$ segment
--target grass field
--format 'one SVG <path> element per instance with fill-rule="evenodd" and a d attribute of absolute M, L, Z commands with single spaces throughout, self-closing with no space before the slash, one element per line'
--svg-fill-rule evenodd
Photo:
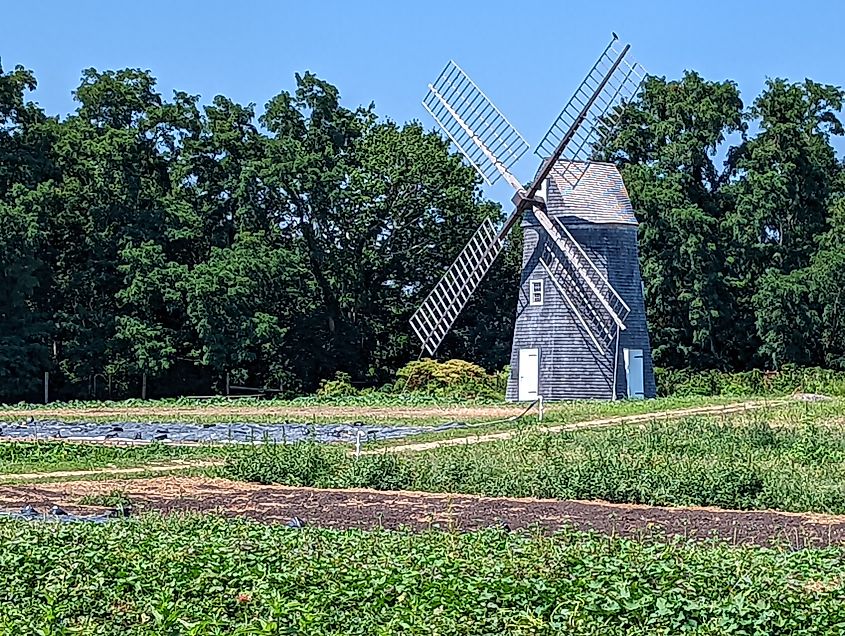
<path fill-rule="evenodd" d="M 450 421 L 481 423 L 519 417 L 526 409 L 526 405 L 500 402 L 441 399 L 423 395 L 368 395 L 337 398 L 302 398 L 295 400 L 196 400 L 186 399 L 153 401 L 131 400 L 120 402 L 79 402 L 69 403 L 0 405 L 0 421 L 14 421 L 32 417 L 38 419 L 57 419 L 69 422 L 134 421 L 204 423 L 246 422 L 255 423 L 320 423 L 353 422 L 407 424 L 438 424 Z M 755 398 L 708 397 L 692 396 L 638 401 L 579 401 L 551 404 L 545 408 L 545 420 L 549 422 L 568 422 L 607 416 L 643 413 L 678 408 L 737 403 Z M 534 406 L 527 417 L 536 419 L 537 410 Z"/>
<path fill-rule="evenodd" d="M 120 446 L 110 446 L 95 444 L 48 442 L 12 442 L 0 444 L 0 477 L 24 473 L 87 470 L 134 467 L 163 464 L 176 461 L 196 461 L 215 458 L 224 458 L 227 451 L 224 446 L 173 446 L 155 443 L 148 445 Z"/>
<path fill-rule="evenodd" d="M 103 525 L 26 523 L 0 519 L 0 634 L 202 635 L 207 634 L 626 634 L 845 634 L 845 548 L 744 547 L 716 541 L 691 541 L 655 536 L 632 510 L 630 540 L 568 530 L 554 536 L 489 529 L 468 532 L 304 529 L 205 515 L 145 515 Z M 706 504 L 732 508 L 774 509 L 845 513 L 845 402 L 776 404 L 756 411 L 670 420 L 661 415 L 644 422 L 548 433 L 530 419 L 475 428 L 477 432 L 511 428 L 516 436 L 504 441 L 449 446 L 418 452 L 380 452 L 355 459 L 347 446 L 307 444 L 255 446 L 110 446 L 45 442 L 0 443 L 0 474 L 7 475 L 2 491 L 8 506 L 18 492 L 40 497 L 40 510 L 70 485 L 15 487 L 8 485 L 18 473 L 101 468 L 105 479 L 109 469 L 183 461 L 222 460 L 224 466 L 204 469 L 207 474 L 268 483 L 587 499 L 674 505 Z M 265 510 L 289 500 L 299 502 L 285 512 L 315 519 L 360 512 L 364 495 L 339 491 L 321 495 L 329 515 L 296 511 L 314 503 L 316 491 L 278 491 L 272 503 L 257 490 L 226 489 L 231 482 L 205 479 L 205 496 L 228 506 L 228 512 Z M 191 507 L 188 483 L 156 479 L 124 492 L 120 480 L 95 484 L 80 481 L 76 504 L 113 506 L 122 503 L 155 502 L 154 510 Z M 709 398 L 678 401 L 566 404 L 548 409 L 545 424 L 565 424 L 667 408 L 724 403 Z M 401 492 L 392 500 L 416 520 L 430 504 Z M 529 517 L 542 506 L 499 500 L 496 510 Z M 460 504 L 494 521 L 484 502 Z M 172 415 L 180 405 L 156 405 Z M 596 506 L 594 515 L 612 514 Z M 764 523 L 778 522 L 769 512 Z"/>
<path fill-rule="evenodd" d="M 0 442 L 0 476 L 25 473 L 134 467 L 177 460 L 188 461 L 253 454 L 257 451 L 236 450 L 224 445 L 181 446 L 155 443 L 148 445 L 111 446 L 85 443 L 72 443 L 47 440 L 42 442 L 22 441 Z M 655 411 L 666 412 L 676 409 L 724 405 L 729 408 L 732 403 L 716 398 L 686 398 L 682 399 L 608 403 L 592 402 L 579 402 L 553 405 L 545 412 L 544 425 L 574 424 L 603 418 L 636 415 Z M 536 410 L 522 418 L 514 420 L 501 420 L 501 406 L 477 407 L 474 418 L 486 413 L 486 419 L 469 427 L 417 435 L 398 442 L 369 442 L 365 448 L 371 449 L 411 442 L 425 442 L 466 437 L 476 439 L 479 435 L 507 430 L 521 435 L 536 428 L 538 424 Z M 167 417 L 184 419 L 180 410 L 187 407 L 175 405 L 161 405 L 157 421 Z M 420 417 L 422 422 L 444 423 L 444 412 L 437 419 L 423 406 L 418 414 L 413 408 L 407 418 Z M 219 413 L 213 416 L 228 421 L 242 416 L 242 407 L 230 405 L 224 410 L 228 415 Z M 120 407 L 118 417 L 125 419 L 138 415 L 133 409 L 141 408 L 130 404 Z M 379 416 L 386 418 L 395 413 L 395 409 L 384 405 Z M 270 421 L 284 416 L 266 414 L 252 419 Z M 349 447 L 325 451 L 331 456 L 345 453 Z M 56 413 L 45 409 L 32 411 L 40 417 Z M 82 412 L 90 406 L 84 405 L 78 408 L 65 406 L 71 412 Z M 514 413 L 518 415 L 525 410 L 521 405 Z M 271 411 L 278 407 L 271 404 L 265 407 Z M 29 411 L 17 412 L 18 418 Z M 205 418 L 194 415 L 199 421 Z"/>
<path fill-rule="evenodd" d="M 725 417 L 695 417 L 666 422 L 658 420 L 641 424 L 548 434 L 527 429 L 510 441 L 452 446 L 414 454 L 379 454 L 353 459 L 341 449 L 311 444 L 269 446 L 237 452 L 222 473 L 228 477 L 268 483 L 325 487 L 363 487 L 468 493 L 495 496 L 526 496 L 567 499 L 600 499 L 605 501 L 662 505 L 708 505 L 738 509 L 772 509 L 845 514 L 845 430 L 842 426 L 843 404 L 794 404 Z"/>
<path fill-rule="evenodd" d="M 845 628 L 845 592 L 841 549 L 791 551 L 660 540 L 630 541 L 568 531 L 550 538 L 491 530 L 468 534 L 302 530 L 208 517 L 149 517 L 101 526 L 73 525 L 50 526 L 0 522 L 0 634 L 154 635 L 199 634 L 509 634 L 635 635 L 678 634 L 838 634 Z"/>

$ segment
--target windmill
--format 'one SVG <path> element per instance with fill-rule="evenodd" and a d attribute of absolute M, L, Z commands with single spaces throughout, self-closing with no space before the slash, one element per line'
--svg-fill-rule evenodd
<path fill-rule="evenodd" d="M 616 33 L 535 149 L 542 163 L 527 190 L 510 171 L 530 146 L 491 101 L 456 63 L 450 61 L 429 89 L 422 103 L 441 129 L 490 186 L 502 176 L 514 190 L 513 211 L 500 226 L 489 220 L 484 221 L 409 321 L 422 342 L 424 354 L 434 355 L 465 305 L 503 249 L 508 234 L 519 221 L 525 230 L 523 263 L 507 393 L 508 400 L 640 397 L 654 396 L 655 388 L 637 250 L 637 224 L 621 175 L 614 165 L 591 161 L 595 146 L 642 84 L 645 70 L 629 57 L 630 45 L 621 46 Z"/>

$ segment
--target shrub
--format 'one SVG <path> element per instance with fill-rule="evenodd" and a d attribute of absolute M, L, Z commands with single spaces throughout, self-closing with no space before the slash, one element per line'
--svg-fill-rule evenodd
<path fill-rule="evenodd" d="M 845 396 L 845 372 L 812 367 L 802 368 L 791 365 L 787 365 L 775 372 L 765 372 L 758 370 L 739 372 L 724 372 L 716 370 L 667 369 L 655 367 L 655 376 L 658 395 L 663 397 L 708 396 L 786 395 L 798 391 L 813 393 L 820 393 L 832 396 Z"/>
<path fill-rule="evenodd" d="M 351 377 L 348 373 L 340 372 L 336 372 L 334 380 L 323 380 L 317 392 L 317 397 L 327 398 L 346 397 L 358 394 L 358 390 L 351 384 Z"/>
<path fill-rule="evenodd" d="M 345 448 L 308 441 L 291 444 L 267 443 L 257 447 L 249 447 L 236 454 L 230 459 L 222 470 L 223 475 L 228 478 L 265 484 L 281 483 L 294 486 L 317 487 L 329 487 L 334 485 L 339 466 L 343 463 Z"/>
<path fill-rule="evenodd" d="M 444 396 L 469 398 L 503 396 L 504 391 L 501 380 L 501 374 L 489 374 L 481 367 L 472 363 L 456 359 L 440 362 L 430 359 L 410 362 L 398 371 L 396 386 L 401 388 L 404 392 L 418 392 Z"/>

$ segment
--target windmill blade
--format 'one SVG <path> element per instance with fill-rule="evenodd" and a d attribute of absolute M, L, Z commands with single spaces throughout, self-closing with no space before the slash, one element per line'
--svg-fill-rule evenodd
<path fill-rule="evenodd" d="M 508 171 L 530 146 L 489 99 L 455 62 L 450 61 L 429 89 L 422 103 L 444 132 L 487 183 L 491 185 L 502 175 L 515 190 L 521 190 L 520 182 Z"/>
<path fill-rule="evenodd" d="M 549 171 L 556 173 L 562 183 L 574 189 L 587 170 L 595 146 L 620 116 L 624 105 L 636 95 L 646 75 L 645 69 L 638 63 L 630 58 L 630 44 L 620 48 L 615 33 L 613 39 L 593 66 L 536 148 L 535 153 L 542 158 L 551 158 L 543 177 L 547 176 Z M 574 160 L 559 165 L 558 159 L 565 154 L 567 159 Z"/>
<path fill-rule="evenodd" d="M 423 343 L 423 351 L 433 355 L 473 293 L 503 249 L 503 241 L 499 237 L 496 227 L 492 221 L 487 218 L 481 225 L 460 254 L 411 318 L 410 322 L 414 331 Z"/>
<path fill-rule="evenodd" d="M 553 220 L 541 209 L 535 207 L 534 214 L 538 221 L 563 256 L 562 264 L 566 263 L 571 276 L 586 287 L 586 291 L 583 295 L 590 303 L 594 299 L 610 321 L 621 330 L 625 329 L 625 320 L 630 312 L 629 307 L 577 241 L 559 220 Z"/>

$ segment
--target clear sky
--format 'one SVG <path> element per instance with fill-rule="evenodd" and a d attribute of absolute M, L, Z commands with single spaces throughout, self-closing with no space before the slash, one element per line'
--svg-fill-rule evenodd
<path fill-rule="evenodd" d="M 536 143 L 614 32 L 633 45 L 633 54 L 651 73 L 676 78 L 686 69 L 698 70 L 707 80 L 735 79 L 748 102 L 761 90 L 767 77 L 809 78 L 826 83 L 845 85 L 845 3 L 838 0 L 740 0 L 652 1 L 586 0 L 581 2 L 521 0 L 451 1 L 299 0 L 230 1 L 146 0 L 142 2 L 49 1 L 7 3 L 0 9 L 0 58 L 6 70 L 19 63 L 35 71 L 40 87 L 32 97 L 53 115 L 73 111 L 72 90 L 77 86 L 82 68 L 110 69 L 136 67 L 152 70 L 165 96 L 177 89 L 200 95 L 205 103 L 218 93 L 260 107 L 277 92 L 293 88 L 295 72 L 310 70 L 339 87 L 346 106 L 375 102 L 378 114 L 401 122 L 415 118 L 432 125 L 420 103 L 427 86 L 450 58 L 458 62 L 532 144 Z M 517 175 L 524 180 L 533 169 L 530 163 Z"/>

